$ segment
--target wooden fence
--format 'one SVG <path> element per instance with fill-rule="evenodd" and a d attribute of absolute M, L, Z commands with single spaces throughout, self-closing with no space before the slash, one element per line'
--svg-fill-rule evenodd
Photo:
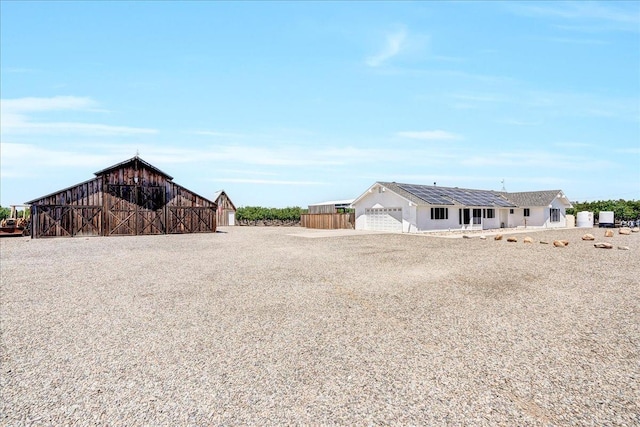
<path fill-rule="evenodd" d="M 302 227 L 318 229 L 355 229 L 355 213 L 324 213 L 322 214 L 301 214 L 301 225 Z"/>

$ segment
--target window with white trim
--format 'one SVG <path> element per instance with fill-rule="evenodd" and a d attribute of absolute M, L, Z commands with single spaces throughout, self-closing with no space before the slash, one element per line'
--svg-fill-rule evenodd
<path fill-rule="evenodd" d="M 434 220 L 444 220 L 448 219 L 448 208 L 438 207 L 434 208 L 433 206 L 431 209 L 431 219 Z"/>
<path fill-rule="evenodd" d="M 558 208 L 550 208 L 550 222 L 560 222 L 560 209 Z"/>
<path fill-rule="evenodd" d="M 524 208 L 524 217 L 530 217 L 530 208 Z"/>
<path fill-rule="evenodd" d="M 492 208 L 488 208 L 486 211 L 486 218 L 492 219 L 490 218 L 495 218 L 495 209 Z"/>

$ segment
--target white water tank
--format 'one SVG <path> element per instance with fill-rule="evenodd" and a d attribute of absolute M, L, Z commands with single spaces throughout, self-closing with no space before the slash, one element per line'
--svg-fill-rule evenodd
<path fill-rule="evenodd" d="M 603 211 L 599 212 L 599 227 L 614 227 L 615 222 L 614 221 L 614 212 L 612 211 Z"/>
<path fill-rule="evenodd" d="M 594 217 L 592 212 L 587 211 L 577 212 L 577 227 L 580 228 L 593 228 L 594 221 Z"/>

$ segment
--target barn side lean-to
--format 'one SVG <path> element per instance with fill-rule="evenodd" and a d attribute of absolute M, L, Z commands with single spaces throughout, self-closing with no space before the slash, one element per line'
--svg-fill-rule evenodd
<path fill-rule="evenodd" d="M 95 173 L 96 177 L 60 191 L 27 202 L 31 207 L 31 234 L 32 238 L 51 237 L 133 235 L 173 234 L 182 233 L 211 233 L 216 231 L 216 203 L 197 194 L 173 182 L 174 178 L 136 156 L 130 159 Z"/>

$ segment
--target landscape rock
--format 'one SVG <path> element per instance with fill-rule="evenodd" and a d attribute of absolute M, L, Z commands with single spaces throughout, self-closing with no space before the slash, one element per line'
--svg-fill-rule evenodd
<path fill-rule="evenodd" d="M 594 247 L 598 248 L 611 249 L 613 248 L 613 245 L 609 243 L 603 242 L 598 243 L 594 244 Z"/>
<path fill-rule="evenodd" d="M 471 236 L 466 234 L 462 236 L 462 238 L 466 239 L 470 239 L 473 237 Z"/>
<path fill-rule="evenodd" d="M 528 236 L 523 239 L 524 244 L 525 243 L 533 243 L 533 239 L 530 237 Z"/>
<path fill-rule="evenodd" d="M 624 227 L 619 229 L 619 234 L 624 235 L 630 235 L 631 233 L 631 229 L 627 227 Z"/>
<path fill-rule="evenodd" d="M 481 240 L 485 240 L 488 238 L 484 235 L 482 235 L 478 238 Z"/>
<path fill-rule="evenodd" d="M 627 246 L 618 246 L 618 249 L 621 250 L 628 250 L 631 249 Z"/>
<path fill-rule="evenodd" d="M 605 232 L 604 236 L 607 237 L 613 237 L 613 231 L 609 229 L 608 228 Z"/>
<path fill-rule="evenodd" d="M 548 245 L 549 243 L 549 242 L 542 240 L 538 243 Z"/>
<path fill-rule="evenodd" d="M 582 240 L 588 241 L 592 241 L 595 240 L 595 236 L 589 233 L 586 234 L 582 236 Z"/>
<path fill-rule="evenodd" d="M 630 230 L 635 233 L 640 232 L 640 227 L 635 227 Z"/>
<path fill-rule="evenodd" d="M 565 241 L 558 240 L 554 240 L 553 243 L 554 246 L 557 247 L 564 247 L 567 245 L 563 242 Z"/>
<path fill-rule="evenodd" d="M 568 246 L 569 245 L 569 241 L 567 240 L 559 240 L 563 243 L 564 243 L 565 246 Z"/>
<path fill-rule="evenodd" d="M 507 242 L 516 242 L 519 240 L 515 237 L 508 237 L 507 240 Z"/>
<path fill-rule="evenodd" d="M 495 240 L 502 240 L 503 236 L 502 234 L 499 234 L 495 236 L 494 239 Z"/>

